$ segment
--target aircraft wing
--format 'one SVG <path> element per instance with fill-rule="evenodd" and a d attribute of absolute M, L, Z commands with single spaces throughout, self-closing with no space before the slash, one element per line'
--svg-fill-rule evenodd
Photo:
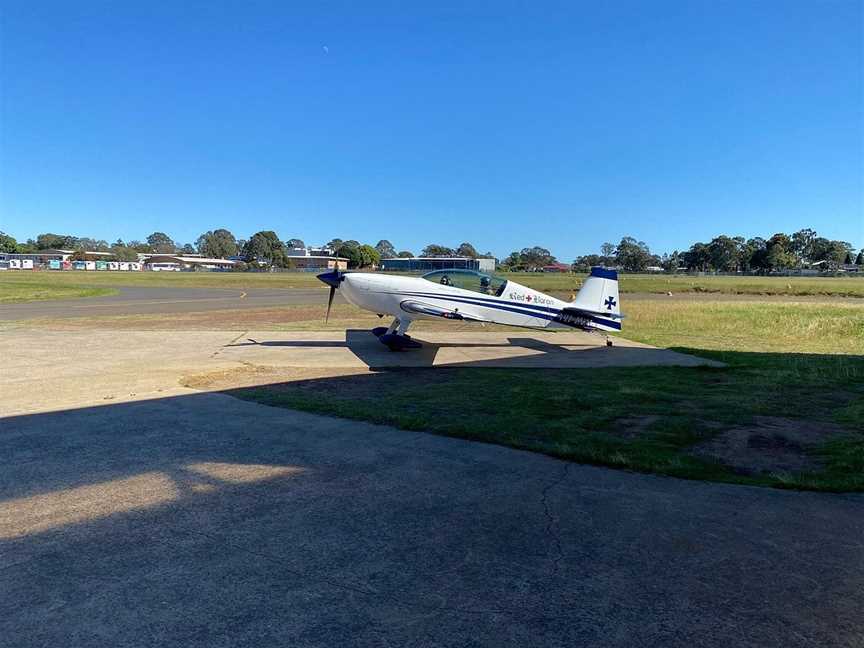
<path fill-rule="evenodd" d="M 440 317 L 446 319 L 480 322 L 487 322 L 488 320 L 464 313 L 458 312 L 457 310 L 445 308 L 440 306 L 412 300 L 407 300 L 400 303 L 401 309 L 409 313 Z"/>

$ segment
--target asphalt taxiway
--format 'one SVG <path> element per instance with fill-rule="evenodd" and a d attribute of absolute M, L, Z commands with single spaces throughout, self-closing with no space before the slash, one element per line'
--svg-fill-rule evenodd
<path fill-rule="evenodd" d="M 58 319 L 123 315 L 173 314 L 217 310 L 265 308 L 298 305 L 326 305 L 328 296 L 327 288 L 315 289 L 277 289 L 259 288 L 247 290 L 212 288 L 131 287 L 120 287 L 116 295 L 78 299 L 65 299 L 0 305 L 0 320 L 17 321 L 33 319 Z M 334 303 L 345 303 L 337 293 Z"/>
<path fill-rule="evenodd" d="M 258 288 L 240 289 L 172 287 L 119 287 L 116 295 L 78 299 L 65 299 L 8 304 L 0 304 L 0 320 L 17 321 L 36 319 L 60 319 L 122 315 L 174 314 L 223 310 L 269 308 L 290 306 L 327 305 L 328 290 L 322 284 L 322 288 Z M 623 300 L 678 301 L 772 301 L 789 300 L 786 296 L 735 295 L 692 293 L 682 293 L 673 295 L 646 293 L 624 293 Z M 842 297 L 831 300 L 846 303 L 862 303 L 861 298 Z M 793 298 L 797 301 L 817 301 L 825 299 L 819 296 L 801 296 Z M 346 303 L 337 290 L 334 301 L 335 305 Z M 558 297 L 566 299 L 569 293 L 559 293 Z"/>

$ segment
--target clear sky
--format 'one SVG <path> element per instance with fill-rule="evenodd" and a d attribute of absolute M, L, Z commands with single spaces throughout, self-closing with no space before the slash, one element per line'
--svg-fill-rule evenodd
<path fill-rule="evenodd" d="M 813 227 L 822 235 L 864 246 L 864 109 L 862 1 L 798 1 L 480 2 L 177 2 L 5 0 L 0 39 L 0 228 L 21 240 L 46 231 L 109 239 L 141 239 L 160 229 L 180 243 L 193 242 L 202 231 L 225 226 L 241 238 L 263 228 L 313 243 L 352 238 L 373 244 L 383 237 L 413 252 L 431 242 L 454 246 L 465 240 L 501 256 L 525 246 L 542 245 L 565 261 L 629 234 L 648 243 L 655 252 L 670 251 L 722 233 L 750 236 Z"/>

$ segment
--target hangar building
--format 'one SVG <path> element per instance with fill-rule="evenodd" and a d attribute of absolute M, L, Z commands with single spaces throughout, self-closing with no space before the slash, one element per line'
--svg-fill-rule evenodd
<path fill-rule="evenodd" d="M 17 267 L 39 268 L 56 267 L 52 262 L 59 264 L 68 264 L 72 256 L 77 254 L 82 260 L 93 261 L 106 260 L 114 256 L 112 252 L 63 250 L 59 249 L 46 249 L 28 253 L 0 253 L 0 262 L 14 262 L 18 262 Z"/>
<path fill-rule="evenodd" d="M 230 269 L 237 263 L 231 260 L 214 258 L 208 258 L 197 255 L 180 255 L 158 254 L 148 254 L 144 262 L 146 268 L 163 270 L 172 269 L 192 269 L 196 268 L 209 269 Z"/>
<path fill-rule="evenodd" d="M 330 270 L 334 269 L 343 270 L 347 270 L 348 258 L 325 255 L 307 255 L 305 256 L 287 256 L 288 268 L 296 270 L 309 271 Z"/>

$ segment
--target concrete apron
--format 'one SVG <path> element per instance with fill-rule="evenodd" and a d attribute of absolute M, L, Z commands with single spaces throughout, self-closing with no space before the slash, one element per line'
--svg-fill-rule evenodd
<path fill-rule="evenodd" d="M 249 366 L 330 369 L 337 375 L 378 368 L 450 366 L 473 367 L 559 368 L 660 365 L 698 366 L 718 363 L 620 339 L 609 349 L 601 336 L 578 333 L 547 333 L 516 330 L 512 333 L 429 331 L 415 336 L 425 344 L 421 351 L 391 352 L 367 331 L 286 332 L 226 331 L 90 331 L 74 332 L 13 330 L 0 334 L 0 355 L 4 369 L 0 375 L 0 416 L 64 409 L 164 397 L 197 391 L 180 386 L 183 377 Z"/>

